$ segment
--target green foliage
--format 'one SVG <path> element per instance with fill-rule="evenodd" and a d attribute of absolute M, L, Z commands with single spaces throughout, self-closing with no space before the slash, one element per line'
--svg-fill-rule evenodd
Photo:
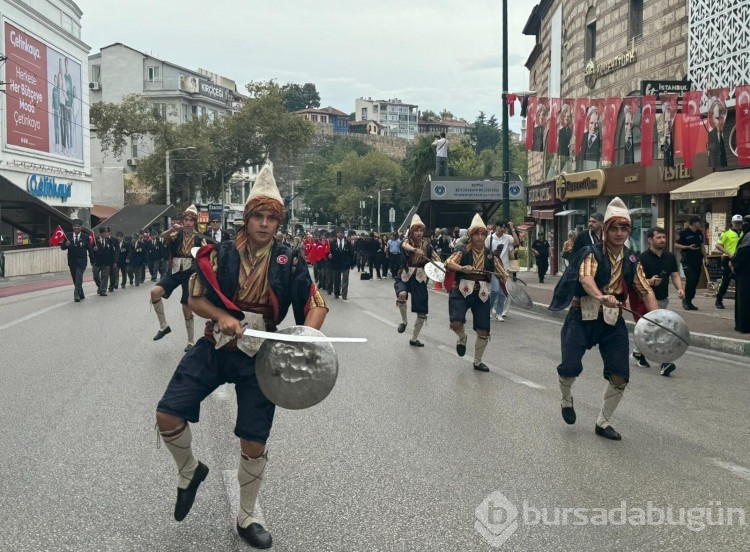
<path fill-rule="evenodd" d="M 306 83 L 301 86 L 295 83 L 288 83 L 281 88 L 284 94 L 284 105 L 287 111 L 293 112 L 309 108 L 320 108 L 320 96 L 314 83 Z"/>
<path fill-rule="evenodd" d="M 131 138 L 158 133 L 164 123 L 155 112 L 153 104 L 144 97 L 136 94 L 132 94 L 124 97 L 121 103 L 97 102 L 90 107 L 90 119 L 92 130 L 96 128 L 96 133 L 101 143 L 102 151 L 109 151 L 119 160 L 125 148 L 129 146 Z"/>
<path fill-rule="evenodd" d="M 421 117 L 423 120 L 430 121 L 435 121 L 439 119 L 439 116 L 433 111 L 428 109 L 421 112 Z"/>
<path fill-rule="evenodd" d="M 499 127 L 496 119 L 494 115 L 487 119 L 485 114 L 481 110 L 475 121 L 474 126 L 468 133 L 468 134 L 477 154 L 488 149 L 495 149 L 502 139 L 502 133 Z"/>
<path fill-rule="evenodd" d="M 443 119 L 453 119 L 454 117 L 453 113 L 447 109 L 444 108 L 440 113 L 440 118 Z"/>

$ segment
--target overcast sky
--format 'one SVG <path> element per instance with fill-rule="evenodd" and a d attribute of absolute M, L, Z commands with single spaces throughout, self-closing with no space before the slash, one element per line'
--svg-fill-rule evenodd
<path fill-rule="evenodd" d="M 396 98 L 419 105 L 420 110 L 447 108 L 457 116 L 473 121 L 480 110 L 500 117 L 501 84 L 502 0 L 382 0 L 366 3 L 349 0 L 212 0 L 131 0 L 127 2 L 108 0 L 75 0 L 83 12 L 82 37 L 95 54 L 102 46 L 118 42 L 188 68 L 204 68 L 235 80 L 239 86 L 251 80 L 276 79 L 280 82 L 316 83 L 324 107 L 329 105 L 348 113 L 354 112 L 354 100 L 360 96 L 382 99 Z M 509 90 L 528 90 L 528 72 L 523 64 L 534 46 L 533 38 L 520 33 L 535 2 L 509 2 Z M 511 121 L 511 128 L 520 129 L 519 110 Z"/>

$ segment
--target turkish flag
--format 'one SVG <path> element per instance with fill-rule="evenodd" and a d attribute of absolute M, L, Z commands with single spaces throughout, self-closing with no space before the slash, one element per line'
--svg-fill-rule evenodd
<path fill-rule="evenodd" d="M 641 126 L 641 166 L 648 167 L 653 164 L 653 142 L 654 126 L 656 111 L 656 96 L 643 96 L 642 101 Z"/>
<path fill-rule="evenodd" d="M 48 241 L 51 246 L 57 246 L 61 244 L 66 238 L 65 234 L 63 230 L 59 224 Z"/>
<path fill-rule="evenodd" d="M 735 132 L 738 160 L 740 166 L 750 166 L 750 85 L 736 86 L 736 115 Z"/>
<path fill-rule="evenodd" d="M 612 163 L 614 159 L 615 143 L 615 136 L 617 125 L 618 116 L 622 102 L 622 98 L 607 98 L 605 104 L 603 118 L 603 129 L 600 130 L 602 139 L 602 162 L 607 162 Z"/>
<path fill-rule="evenodd" d="M 561 99 L 557 98 L 550 98 L 550 115 L 547 148 L 548 153 L 557 153 L 558 145 L 558 118 L 561 106 Z"/>
<path fill-rule="evenodd" d="M 686 168 L 693 168 L 693 157 L 700 149 L 702 144 L 705 152 L 705 139 L 701 140 L 701 135 L 704 131 L 700 111 L 700 107 L 703 95 L 702 91 L 692 91 L 683 93 L 682 108 L 682 117 L 683 121 L 682 132 L 682 146 L 683 162 Z"/>
<path fill-rule="evenodd" d="M 587 130 L 586 125 L 587 115 L 589 104 L 589 99 L 585 98 L 581 98 L 576 101 L 575 114 L 575 134 L 576 138 L 575 143 L 575 149 L 576 157 L 580 156 L 581 147 L 582 145 L 583 135 Z"/>
<path fill-rule="evenodd" d="M 537 104 L 537 100 L 536 96 L 531 96 L 528 100 L 527 108 L 527 112 L 526 139 L 526 147 L 527 151 L 531 151 L 532 149 L 534 129 L 535 127 L 535 113 Z"/>

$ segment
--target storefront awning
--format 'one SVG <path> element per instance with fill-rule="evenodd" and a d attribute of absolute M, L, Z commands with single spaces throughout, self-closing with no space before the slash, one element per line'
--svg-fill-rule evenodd
<path fill-rule="evenodd" d="M 0 177 L 0 220 L 30 235 L 34 244 L 39 243 L 46 244 L 46 240 L 59 224 L 67 231 L 71 229 L 71 219 L 64 214 L 35 196 L 17 186 L 5 178 Z"/>
<path fill-rule="evenodd" d="M 742 185 L 750 182 L 750 169 L 735 169 L 737 170 L 715 172 L 674 190 L 670 192 L 671 200 L 686 200 L 706 198 L 731 197 L 735 197 L 739 189 Z"/>
<path fill-rule="evenodd" d="M 549 210 L 533 210 L 532 215 L 535 219 L 548 220 L 554 220 L 554 208 Z"/>
<path fill-rule="evenodd" d="M 638 216 L 643 215 L 652 214 L 652 210 L 651 208 L 647 208 L 643 207 L 645 208 L 634 208 L 629 210 L 629 215 L 634 216 Z"/>
<path fill-rule="evenodd" d="M 586 211 L 581 209 L 574 209 L 570 210 L 564 210 L 559 212 L 555 214 L 555 216 L 560 217 L 565 217 L 575 215 L 582 215 L 586 214 Z"/>

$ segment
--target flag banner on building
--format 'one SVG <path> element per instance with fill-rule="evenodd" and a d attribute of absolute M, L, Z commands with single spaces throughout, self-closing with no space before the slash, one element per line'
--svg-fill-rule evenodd
<path fill-rule="evenodd" d="M 648 167 L 653 164 L 653 153 L 654 125 L 656 114 L 656 96 L 642 96 L 641 103 L 641 166 Z"/>
<path fill-rule="evenodd" d="M 622 146 L 623 154 L 623 164 L 628 165 L 635 164 L 636 160 L 635 151 L 635 146 L 637 142 L 634 130 L 640 128 L 641 120 L 640 108 L 638 98 L 630 97 L 623 100 L 623 142 Z"/>
<path fill-rule="evenodd" d="M 545 141 L 547 137 L 548 125 L 549 102 L 547 98 L 542 97 L 536 99 L 536 103 L 533 110 L 534 116 L 534 124 L 532 142 L 532 151 L 544 153 L 545 149 Z"/>
<path fill-rule="evenodd" d="M 736 103 L 735 118 L 735 131 L 737 154 L 739 165 L 744 166 L 750 166 L 750 85 L 737 86 L 735 90 Z"/>
<path fill-rule="evenodd" d="M 557 121 L 559 116 L 561 101 L 559 98 L 550 98 L 549 101 L 550 111 L 548 135 L 547 148 L 548 153 L 557 153 L 558 135 L 557 129 L 558 125 Z"/>
<path fill-rule="evenodd" d="M 565 157 L 572 156 L 571 147 L 573 143 L 573 125 L 575 106 L 575 99 L 565 99 L 561 101 L 556 118 L 556 125 L 555 129 L 556 135 L 556 148 L 558 155 Z"/>
<path fill-rule="evenodd" d="M 727 113 L 726 101 L 729 95 L 729 88 L 720 88 L 707 91 L 707 126 L 708 134 L 707 145 L 709 166 L 713 168 L 719 168 L 727 166 L 726 146 L 725 142 L 724 129 Z"/>
<path fill-rule="evenodd" d="M 603 116 L 603 127 L 601 132 L 602 136 L 602 163 L 614 163 L 615 142 L 617 125 L 622 99 L 618 97 L 606 99 Z"/>
<path fill-rule="evenodd" d="M 677 112 L 677 94 L 662 94 L 660 97 L 661 114 L 662 113 L 659 129 L 659 147 L 661 152 L 665 167 L 674 167 L 675 147 L 675 119 Z"/>
<path fill-rule="evenodd" d="M 535 115 L 537 102 L 537 98 L 534 96 L 528 97 L 527 110 L 526 142 L 526 148 L 528 152 L 532 150 L 534 130 L 535 126 Z"/>
<path fill-rule="evenodd" d="M 66 238 L 65 234 L 63 230 L 59 224 L 51 236 L 48 241 L 51 246 L 57 246 L 61 244 Z"/>
<path fill-rule="evenodd" d="M 682 133 L 681 147 L 683 162 L 686 168 L 693 168 L 693 159 L 696 153 L 701 152 L 701 147 L 705 145 L 704 132 L 700 110 L 703 93 L 700 91 L 692 91 L 683 93 L 682 108 L 682 118 L 683 122 Z"/>
<path fill-rule="evenodd" d="M 603 115 L 605 108 L 605 101 L 601 99 L 590 99 L 588 108 L 584 123 L 584 132 L 582 137 L 579 158 L 582 163 L 582 168 L 586 170 L 599 167 L 602 155 L 602 131 Z"/>
<path fill-rule="evenodd" d="M 583 136 L 586 131 L 586 126 L 587 114 L 589 106 L 589 99 L 585 98 L 580 98 L 576 100 L 575 109 L 575 152 L 577 157 L 580 156 Z"/>

